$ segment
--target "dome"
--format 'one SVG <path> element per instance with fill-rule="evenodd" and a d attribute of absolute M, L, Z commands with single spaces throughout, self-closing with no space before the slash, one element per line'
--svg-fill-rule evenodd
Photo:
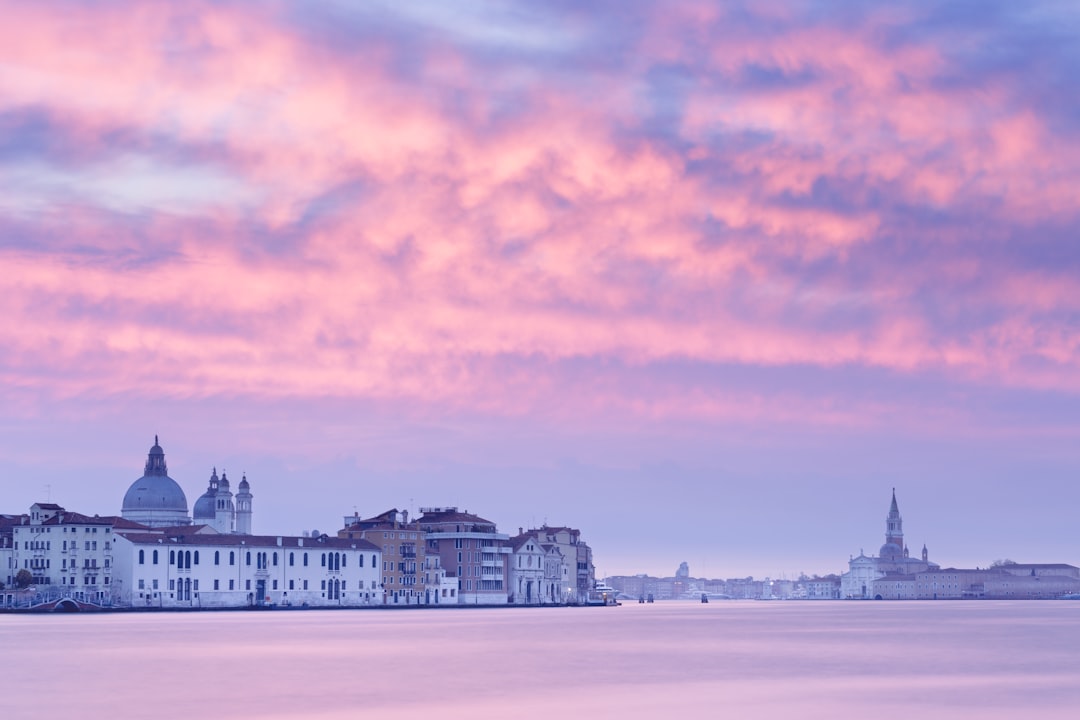
<path fill-rule="evenodd" d="M 208 491 L 199 497 L 193 507 L 193 517 L 196 519 L 214 519 L 216 511 L 214 496 Z"/>
<path fill-rule="evenodd" d="M 901 558 L 905 555 L 903 549 L 898 545 L 894 543 L 886 543 L 879 549 L 879 557 L 882 559 L 890 559 Z"/>
<path fill-rule="evenodd" d="M 128 519 L 153 526 L 162 526 L 186 524 L 190 521 L 187 515 L 188 509 L 187 499 L 182 489 L 168 474 L 163 451 L 155 436 L 155 444 L 149 451 L 143 476 L 131 484 L 123 499 L 122 516 Z"/>
<path fill-rule="evenodd" d="M 216 515 L 216 497 L 218 492 L 219 484 L 216 468 L 214 468 L 209 483 L 207 491 L 201 496 L 197 500 L 193 508 L 193 518 L 198 519 L 206 519 L 213 520 Z"/>

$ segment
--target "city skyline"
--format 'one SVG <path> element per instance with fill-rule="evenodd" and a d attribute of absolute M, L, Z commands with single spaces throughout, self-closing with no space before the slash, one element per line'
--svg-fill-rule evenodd
<path fill-rule="evenodd" d="M 683 560 L 704 577 L 841 572 L 849 556 L 878 546 L 890 487 L 901 495 L 908 539 L 944 566 L 981 567 L 999 559 L 1080 564 L 1074 523 L 1080 497 L 1080 105 L 1076 7 L 1051 3 L 884 7 L 860 3 L 558 2 L 540 7 L 508 3 L 310 4 L 5 2 L 0 57 L 0 513 L 50 499 L 82 513 L 118 514 L 117 493 L 137 478 L 151 437 L 160 435 L 173 475 L 193 502 L 215 467 L 254 483 L 258 533 L 334 532 L 343 515 L 449 504 L 494 519 L 502 530 L 552 523 L 582 528 L 595 552 L 598 574 L 670 573 Z"/>

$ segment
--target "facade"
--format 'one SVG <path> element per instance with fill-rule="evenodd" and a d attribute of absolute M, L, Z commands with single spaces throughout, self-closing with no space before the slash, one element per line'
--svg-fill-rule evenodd
<path fill-rule="evenodd" d="M 386 604 L 395 605 L 414 605 L 438 602 L 438 594 L 432 595 L 425 579 L 435 577 L 437 584 L 441 585 L 445 572 L 440 573 L 441 565 L 435 564 L 425 566 L 425 547 L 426 533 L 421 530 L 417 522 L 409 523 L 407 511 L 399 511 L 394 508 L 371 518 L 360 519 L 358 515 L 345 518 L 345 528 L 338 532 L 338 537 L 347 539 L 362 538 L 380 547 L 382 552 L 381 571 L 381 584 Z"/>
<path fill-rule="evenodd" d="M 18 524 L 10 524 L 10 548 L 7 552 L 3 580 L 9 590 L 15 586 L 18 570 L 25 569 L 31 573 L 34 594 L 44 601 L 66 597 L 81 601 L 102 605 L 114 604 L 123 579 L 117 575 L 114 560 L 116 531 L 123 529 L 147 529 L 135 523 L 116 516 L 92 517 L 69 511 L 54 503 L 35 503 L 27 515 L 20 516 Z"/>
<path fill-rule="evenodd" d="M 579 603 L 587 603 L 596 585 L 595 572 L 591 548 L 581 539 L 579 530 L 567 527 L 550 527 L 546 525 L 531 529 L 526 532 L 532 535 L 543 545 L 551 545 L 558 549 L 563 559 L 565 571 L 560 588 L 560 602 Z"/>
<path fill-rule="evenodd" d="M 456 578 L 458 601 L 462 604 L 506 604 L 508 599 L 508 571 L 506 559 L 511 552 L 506 534 L 498 533 L 493 522 L 454 507 L 421 507 L 422 516 L 418 519 L 419 529 L 426 533 L 426 552 L 430 555 L 438 555 L 447 575 Z"/>
<path fill-rule="evenodd" d="M 510 567 L 510 592 L 508 603 L 525 605 L 540 604 L 550 601 L 550 588 L 545 584 L 546 564 L 549 551 L 544 549 L 534 535 L 522 533 L 519 529 L 519 534 L 508 541 L 513 552 L 509 555 Z M 557 550 L 554 546 L 550 546 L 551 553 Z"/>
<path fill-rule="evenodd" d="M 202 530 L 167 529 L 160 531 L 119 531 L 115 536 L 116 575 L 125 579 L 117 595 L 117 604 L 136 607 L 181 608 L 219 608 L 269 605 L 280 606 L 365 606 L 382 604 L 382 590 L 379 586 L 380 548 L 364 540 L 331 538 L 325 535 L 314 537 L 258 536 L 218 533 L 204 526 Z"/>

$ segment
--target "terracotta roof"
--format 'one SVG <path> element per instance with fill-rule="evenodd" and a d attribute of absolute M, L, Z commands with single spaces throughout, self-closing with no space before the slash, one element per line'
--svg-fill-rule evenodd
<path fill-rule="evenodd" d="M 40 524 L 46 526 L 79 524 L 88 525 L 110 526 L 119 529 L 127 529 L 136 530 L 147 529 L 147 526 L 132 521 L 119 516 L 88 516 L 77 512 L 63 511 L 44 521 Z"/>

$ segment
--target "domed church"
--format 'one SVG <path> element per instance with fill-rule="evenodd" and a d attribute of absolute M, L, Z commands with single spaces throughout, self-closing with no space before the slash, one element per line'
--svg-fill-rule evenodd
<path fill-rule="evenodd" d="M 186 496 L 177 482 L 168 476 L 164 452 L 155 435 L 155 442 L 148 454 L 143 475 L 131 485 L 124 496 L 121 514 L 123 518 L 152 527 L 167 527 L 191 524 Z"/>
<path fill-rule="evenodd" d="M 208 525 L 220 533 L 251 535 L 252 496 L 250 486 L 245 474 L 241 479 L 235 499 L 231 491 L 230 483 L 224 470 L 219 478 L 215 467 L 212 472 L 207 490 L 195 503 L 193 516 L 195 524 Z"/>

